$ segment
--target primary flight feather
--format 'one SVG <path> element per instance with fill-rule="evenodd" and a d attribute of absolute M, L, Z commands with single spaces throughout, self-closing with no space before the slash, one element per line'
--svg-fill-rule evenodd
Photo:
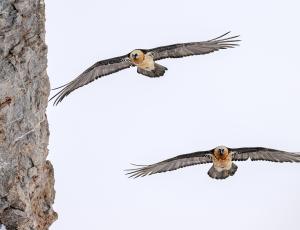
<path fill-rule="evenodd" d="M 55 89 L 63 88 L 49 100 L 55 99 L 54 104 L 56 105 L 72 92 L 77 89 L 99 78 L 133 66 L 137 66 L 137 72 L 148 77 L 158 77 L 163 76 L 167 68 L 156 63 L 157 60 L 168 58 L 179 58 L 189 56 L 206 54 L 223 49 L 232 48 L 238 45 L 238 36 L 224 37 L 230 33 L 228 32 L 216 38 L 206 41 L 199 42 L 183 43 L 159 47 L 152 49 L 136 49 L 125 55 L 100 61 L 91 66 L 76 78 L 70 82 Z"/>

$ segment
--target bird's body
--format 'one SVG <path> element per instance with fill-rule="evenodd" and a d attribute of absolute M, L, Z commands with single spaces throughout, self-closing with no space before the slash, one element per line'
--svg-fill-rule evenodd
<path fill-rule="evenodd" d="M 250 158 L 253 161 L 261 160 L 265 161 L 280 162 L 300 162 L 300 154 L 296 153 L 260 147 L 236 148 L 229 148 L 224 146 L 220 146 L 211 150 L 203 151 L 180 155 L 151 165 L 135 165 L 140 167 L 135 169 L 130 169 L 127 174 L 134 178 L 159 173 L 175 170 L 180 168 L 194 165 L 198 164 L 211 163 L 213 164 L 208 173 L 211 178 L 218 179 L 224 179 L 230 176 L 234 175 L 238 168 L 236 164 L 232 161 L 242 161 L 246 160 Z"/>
<path fill-rule="evenodd" d="M 143 60 L 140 61 L 136 63 L 133 59 L 133 61 L 136 65 L 137 67 L 145 70 L 150 71 L 154 70 L 155 66 L 153 65 L 155 64 L 152 56 L 151 53 L 148 53 L 143 55 Z"/>
<path fill-rule="evenodd" d="M 214 149 L 212 156 L 213 165 L 216 170 L 220 172 L 221 171 L 225 170 L 229 170 L 232 166 L 232 153 L 227 150 L 229 149 L 225 148 L 224 148 L 225 150 L 223 154 L 219 154 L 221 153 L 217 150 L 219 149 Z"/>
<path fill-rule="evenodd" d="M 208 175 L 213 178 L 218 179 L 224 179 L 231 175 L 234 175 L 237 169 L 237 167 L 232 161 L 232 156 L 233 158 L 232 152 L 227 147 L 223 146 L 219 146 L 213 150 L 211 156 L 213 165 L 208 172 Z"/>
<path fill-rule="evenodd" d="M 239 36 L 234 36 L 226 38 L 225 37 L 228 33 L 208 41 L 198 42 L 182 43 L 149 49 L 136 49 L 125 55 L 100 61 L 91 66 L 71 82 L 57 88 L 56 89 L 62 88 L 58 93 L 53 96 L 50 100 L 56 97 L 54 104 L 58 104 L 60 102 L 67 96 L 76 89 L 88 84 L 99 78 L 131 67 L 136 66 L 138 73 L 151 78 L 163 76 L 167 68 L 155 62 L 158 60 L 168 58 L 179 58 L 189 56 L 206 54 L 223 49 L 232 48 L 238 45 L 239 40 L 235 39 Z"/>

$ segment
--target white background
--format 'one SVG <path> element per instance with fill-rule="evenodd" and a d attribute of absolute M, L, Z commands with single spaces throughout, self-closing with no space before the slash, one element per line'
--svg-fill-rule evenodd
<path fill-rule="evenodd" d="M 212 180 L 207 174 L 210 165 L 202 165 L 133 180 L 124 175 L 124 169 L 131 167 L 129 163 L 150 164 L 180 154 L 210 149 L 222 144 L 231 147 L 261 146 L 291 151 L 300 151 L 299 133 L 300 129 L 300 117 L 299 100 L 300 96 L 299 63 L 300 40 L 299 23 L 299 1 L 252 0 L 202 1 L 150 1 L 48 0 L 46 4 L 48 59 L 48 71 L 52 88 L 63 84 L 73 79 L 96 61 L 125 54 L 136 48 L 148 48 L 182 42 L 200 41 L 213 38 L 231 30 L 233 35 L 240 34 L 242 41 L 240 47 L 202 56 L 158 61 L 169 69 L 163 78 L 153 79 L 137 74 L 134 67 L 100 79 L 91 84 L 77 90 L 56 107 L 49 105 L 48 112 L 50 132 L 49 158 L 55 167 L 56 189 L 55 209 L 60 217 L 50 229 L 120 229 L 141 230 L 182 229 L 197 230 L 201 229 L 246 230 L 285 229 L 300 230 L 300 164 L 279 164 L 267 162 L 237 162 L 239 168 L 235 176 L 222 181 Z"/>

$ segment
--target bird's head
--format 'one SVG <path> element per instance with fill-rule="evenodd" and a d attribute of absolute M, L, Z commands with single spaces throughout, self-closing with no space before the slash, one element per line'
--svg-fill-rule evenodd
<path fill-rule="evenodd" d="M 143 62 L 144 58 L 144 56 L 145 56 L 143 51 L 139 50 L 133 50 L 129 55 L 130 60 L 135 64 L 139 64 Z"/>
<path fill-rule="evenodd" d="M 214 154 L 219 156 L 222 157 L 227 156 L 229 152 L 228 148 L 224 146 L 218 146 L 216 149 L 215 147 Z"/>

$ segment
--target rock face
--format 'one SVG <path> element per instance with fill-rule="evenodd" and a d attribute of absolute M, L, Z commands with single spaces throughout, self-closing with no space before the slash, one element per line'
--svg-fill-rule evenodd
<path fill-rule="evenodd" d="M 46 71 L 47 63 L 47 47 L 45 43 L 45 29 L 44 0 L 0 0 L 0 223 L 5 225 L 6 229 L 48 229 L 52 222 L 56 220 L 57 215 L 52 208 L 55 193 L 54 188 L 54 178 L 52 165 L 46 158 L 48 154 L 48 144 L 49 134 L 47 118 L 45 113 L 50 90 L 49 81 Z"/>

